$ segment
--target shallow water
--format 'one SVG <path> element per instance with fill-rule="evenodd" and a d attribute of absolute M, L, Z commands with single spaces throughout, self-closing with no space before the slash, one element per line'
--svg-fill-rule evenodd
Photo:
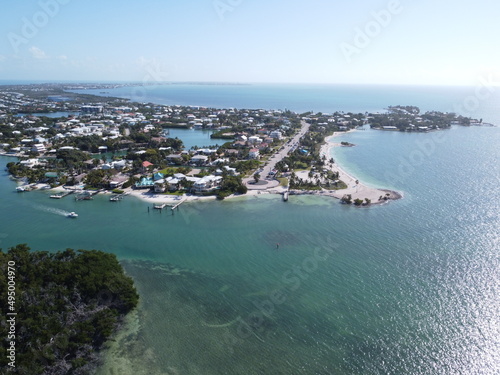
<path fill-rule="evenodd" d="M 0 240 L 3 248 L 25 241 L 38 250 L 59 250 L 67 247 L 108 250 L 117 254 L 138 288 L 141 298 L 137 312 L 129 317 L 129 327 L 112 342 L 100 374 L 493 374 L 500 370 L 500 284 L 499 231 L 499 128 L 453 128 L 424 160 L 414 158 L 419 143 L 435 135 L 362 131 L 343 136 L 358 147 L 334 149 L 335 157 L 362 181 L 403 191 L 406 198 L 383 206 L 361 209 L 340 205 L 336 199 L 292 195 L 286 204 L 278 196 L 250 197 L 235 201 L 186 203 L 173 215 L 169 212 L 147 211 L 147 204 L 131 197 L 115 204 L 98 195 L 93 201 L 75 202 L 70 196 L 59 200 L 48 199 L 49 192 L 14 193 L 14 185 L 4 174 L 0 179 Z M 77 211 L 78 220 L 66 219 L 61 212 Z M 406 159 L 415 168 L 400 169 Z"/>

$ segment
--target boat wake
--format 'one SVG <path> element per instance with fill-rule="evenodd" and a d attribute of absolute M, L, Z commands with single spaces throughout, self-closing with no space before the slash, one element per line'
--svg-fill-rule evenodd
<path fill-rule="evenodd" d="M 37 210 L 46 212 L 57 215 L 64 216 L 68 216 L 70 213 L 71 212 L 60 209 L 52 207 L 41 205 L 36 205 L 33 207 Z"/>

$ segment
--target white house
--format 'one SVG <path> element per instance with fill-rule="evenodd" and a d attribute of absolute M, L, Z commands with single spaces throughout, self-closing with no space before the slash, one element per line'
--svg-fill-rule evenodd
<path fill-rule="evenodd" d="M 262 139 L 260 137 L 256 136 L 252 136 L 248 138 L 248 142 L 252 144 L 262 143 Z"/>
<path fill-rule="evenodd" d="M 281 131 L 277 130 L 270 132 L 270 136 L 271 138 L 281 140 L 283 137 L 283 135 Z"/>
<path fill-rule="evenodd" d="M 222 180 L 222 176 L 215 176 L 209 175 L 211 176 L 206 176 L 194 183 L 193 188 L 195 192 L 206 192 L 214 190 L 218 187 L 219 187 Z"/>
<path fill-rule="evenodd" d="M 252 159 L 259 159 L 260 155 L 260 153 L 258 149 L 250 149 L 249 153 L 249 157 Z"/>

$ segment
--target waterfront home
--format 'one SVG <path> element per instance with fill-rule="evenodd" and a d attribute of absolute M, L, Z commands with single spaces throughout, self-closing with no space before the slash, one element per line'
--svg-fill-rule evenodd
<path fill-rule="evenodd" d="M 195 193 L 200 193 L 213 191 L 219 187 L 221 182 L 223 178 L 221 176 L 217 176 L 209 175 L 211 176 L 206 176 L 200 179 L 193 184 L 193 189 Z"/>
<path fill-rule="evenodd" d="M 160 179 L 154 182 L 154 192 L 157 193 L 164 193 L 166 189 L 166 183 L 165 179 Z"/>
<path fill-rule="evenodd" d="M 153 187 L 154 187 L 154 182 L 152 178 L 147 177 L 143 177 L 140 181 L 135 184 L 135 188 L 138 189 L 149 189 Z"/>
<path fill-rule="evenodd" d="M 32 168 L 37 165 L 39 165 L 39 160 L 35 158 L 31 159 L 29 159 L 20 161 L 20 164 L 26 167 Z"/>

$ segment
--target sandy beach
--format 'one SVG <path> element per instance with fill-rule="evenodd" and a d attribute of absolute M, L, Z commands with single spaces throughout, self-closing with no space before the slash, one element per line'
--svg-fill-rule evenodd
<path fill-rule="evenodd" d="M 344 170 L 335 162 L 332 166 L 328 162 L 326 168 L 339 173 L 339 179 L 344 182 L 348 186 L 346 189 L 338 190 L 332 190 L 324 191 L 319 195 L 326 195 L 341 199 L 344 195 L 349 194 L 352 196 L 352 200 L 369 198 L 372 204 L 384 203 L 387 200 L 379 200 L 380 197 L 386 197 L 392 200 L 403 198 L 401 194 L 395 191 L 367 186 L 353 176 L 349 174 Z M 327 161 L 331 158 L 330 152 L 333 147 L 342 147 L 340 143 L 331 142 L 334 138 L 346 133 L 344 132 L 338 132 L 325 139 L 325 144 L 321 146 L 320 154 L 325 155 Z"/>

